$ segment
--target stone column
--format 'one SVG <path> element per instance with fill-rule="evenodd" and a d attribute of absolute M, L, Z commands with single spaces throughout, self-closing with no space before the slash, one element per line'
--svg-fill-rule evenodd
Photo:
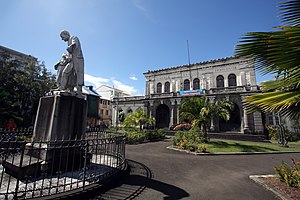
<path fill-rule="evenodd" d="M 181 81 L 177 80 L 176 80 L 175 84 L 176 82 L 175 87 L 175 92 L 181 91 L 180 90 L 180 82 Z"/>
<path fill-rule="evenodd" d="M 170 99 L 171 105 L 170 122 L 169 127 L 171 127 L 174 123 L 174 112 L 175 102 L 176 104 L 175 99 Z"/>
<path fill-rule="evenodd" d="M 243 72 L 240 72 L 240 84 L 241 86 L 245 86 L 246 84 L 246 78 L 244 70 Z"/>
<path fill-rule="evenodd" d="M 205 77 L 206 76 L 203 76 L 202 81 L 202 89 L 207 89 L 207 85 L 206 81 L 207 81 Z"/>
<path fill-rule="evenodd" d="M 254 121 L 255 133 L 259 134 L 263 134 L 264 130 L 264 127 L 262 121 L 262 117 L 261 112 L 260 112 L 257 111 L 253 113 Z"/>
<path fill-rule="evenodd" d="M 150 82 L 149 85 L 149 95 L 154 93 L 155 89 L 154 83 L 152 82 Z"/>
<path fill-rule="evenodd" d="M 150 94 L 149 88 L 149 84 L 150 86 L 148 79 L 146 82 L 146 87 L 145 92 L 146 96 Z"/>
<path fill-rule="evenodd" d="M 249 133 L 250 130 L 249 129 L 248 114 L 245 108 L 243 110 L 243 119 L 244 123 L 243 132 L 245 133 Z"/>
<path fill-rule="evenodd" d="M 179 123 L 180 119 L 179 121 L 179 110 L 181 102 L 181 99 L 178 99 L 176 100 L 177 104 L 177 109 L 176 110 L 177 112 L 176 121 L 177 119 L 176 123 Z"/>
<path fill-rule="evenodd" d="M 149 103 L 150 107 L 149 105 L 149 116 L 151 117 L 153 113 L 152 114 L 153 104 L 153 100 L 150 100 Z"/>
<path fill-rule="evenodd" d="M 244 132 L 242 133 L 249 133 L 250 131 L 249 127 L 248 114 L 246 109 L 242 106 L 243 116 L 243 127 L 240 127 L 243 129 L 240 129 Z M 241 96 L 243 102 L 245 100 L 245 96 Z"/>
<path fill-rule="evenodd" d="M 117 112 L 116 106 L 115 104 L 112 108 L 112 124 L 115 128 L 116 124 L 116 114 L 117 116 L 116 112 Z"/>
<path fill-rule="evenodd" d="M 215 119 L 211 119 L 211 124 L 210 129 L 211 131 L 215 131 L 214 120 Z M 215 96 L 211 96 L 213 97 L 209 97 L 209 101 L 210 103 L 214 103 L 215 101 Z"/>
<path fill-rule="evenodd" d="M 228 77 L 224 77 L 224 87 L 228 87 L 229 83 L 228 85 Z"/>

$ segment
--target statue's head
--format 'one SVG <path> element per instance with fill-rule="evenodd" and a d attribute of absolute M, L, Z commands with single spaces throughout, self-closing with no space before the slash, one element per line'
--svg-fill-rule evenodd
<path fill-rule="evenodd" d="M 61 40 L 67 41 L 68 41 L 68 40 L 70 37 L 70 33 L 68 31 L 64 30 L 62 32 L 61 30 L 60 37 L 63 39 Z"/>

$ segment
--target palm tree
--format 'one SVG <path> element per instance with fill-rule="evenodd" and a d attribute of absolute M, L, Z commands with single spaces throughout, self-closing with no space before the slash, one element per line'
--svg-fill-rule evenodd
<path fill-rule="evenodd" d="M 141 109 L 138 109 L 134 112 L 133 112 L 126 116 L 126 117 L 122 124 L 125 127 L 134 127 L 138 126 L 141 132 L 141 129 L 142 131 L 144 125 L 148 124 L 153 125 L 155 121 L 156 120 L 152 117 L 147 117 L 146 113 Z"/>
<path fill-rule="evenodd" d="M 300 0 L 291 0 L 280 4 L 281 19 L 285 26 L 277 26 L 278 30 L 270 32 L 251 32 L 244 35 L 240 41 L 236 48 L 236 56 L 250 56 L 254 58 L 256 67 L 263 75 L 270 73 L 277 75 L 275 80 L 268 81 L 261 84 L 263 93 L 246 97 L 244 103 L 247 110 L 252 112 L 257 110 L 261 110 L 265 112 L 279 112 L 283 115 L 288 116 L 295 119 L 299 119 L 300 115 L 300 56 Z"/>
<path fill-rule="evenodd" d="M 227 121 L 228 120 L 230 119 L 230 110 L 234 109 L 233 108 L 233 103 L 227 100 L 218 100 L 214 103 L 209 102 L 209 100 L 206 96 L 203 96 L 199 97 L 192 97 L 184 99 L 183 100 L 180 107 L 180 119 L 192 123 L 192 127 L 198 127 L 202 132 L 204 138 L 206 142 L 208 141 L 208 137 L 207 132 L 210 126 L 210 124 L 212 120 L 217 118 L 221 118 Z"/>

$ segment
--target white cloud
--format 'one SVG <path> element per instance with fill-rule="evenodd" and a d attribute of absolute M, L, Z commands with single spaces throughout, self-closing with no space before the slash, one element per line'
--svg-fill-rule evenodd
<path fill-rule="evenodd" d="M 128 78 L 135 81 L 137 81 L 138 80 L 136 76 L 133 74 Z"/>
<path fill-rule="evenodd" d="M 101 86 L 102 85 L 108 84 L 110 83 L 110 79 L 108 79 L 100 77 L 96 77 L 86 74 L 84 74 L 84 78 L 85 82 L 91 83 L 92 84 L 97 88 Z M 89 84 L 84 84 L 87 85 Z"/>
<path fill-rule="evenodd" d="M 113 86 L 118 89 L 122 90 L 129 93 L 129 94 L 133 94 L 137 92 L 137 88 L 136 90 L 133 86 L 129 86 L 122 83 L 116 80 L 112 80 Z"/>
<path fill-rule="evenodd" d="M 90 85 L 90 84 L 94 85 L 96 89 L 102 85 L 107 85 L 112 87 L 112 86 L 118 89 L 123 90 L 123 91 L 132 95 L 134 95 L 137 93 L 137 89 L 132 86 L 127 85 L 121 82 L 116 80 L 113 78 L 107 79 L 109 78 L 98 77 L 92 76 L 88 74 L 84 74 L 85 84 L 86 85 Z"/>
<path fill-rule="evenodd" d="M 147 9 L 143 6 L 141 0 L 133 0 L 133 5 L 141 11 L 145 13 L 147 13 Z"/>
<path fill-rule="evenodd" d="M 157 23 L 155 19 L 153 17 L 151 13 L 151 10 L 147 8 L 148 7 L 144 4 L 147 3 L 143 0 L 134 0 L 132 1 L 134 6 L 148 19 L 152 22 L 155 23 Z"/>

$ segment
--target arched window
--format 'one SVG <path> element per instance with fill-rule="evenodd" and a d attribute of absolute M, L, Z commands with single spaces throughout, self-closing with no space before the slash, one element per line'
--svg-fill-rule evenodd
<path fill-rule="evenodd" d="M 184 90 L 190 90 L 190 82 L 187 78 L 185 81 L 184 79 Z"/>
<path fill-rule="evenodd" d="M 222 75 L 219 75 L 219 77 L 218 75 L 216 79 L 217 83 L 217 88 L 224 87 L 224 77 Z"/>
<path fill-rule="evenodd" d="M 157 85 L 157 93 L 162 93 L 162 85 L 163 84 L 159 83 Z"/>
<path fill-rule="evenodd" d="M 228 84 L 229 88 L 231 86 L 237 86 L 236 79 L 236 75 L 234 74 L 230 74 L 228 77 Z"/>
<path fill-rule="evenodd" d="M 164 91 L 165 93 L 169 93 L 170 91 L 170 82 L 166 82 L 165 85 Z"/>
<path fill-rule="evenodd" d="M 193 90 L 201 89 L 200 88 L 200 82 L 198 78 L 195 78 L 193 81 Z"/>

